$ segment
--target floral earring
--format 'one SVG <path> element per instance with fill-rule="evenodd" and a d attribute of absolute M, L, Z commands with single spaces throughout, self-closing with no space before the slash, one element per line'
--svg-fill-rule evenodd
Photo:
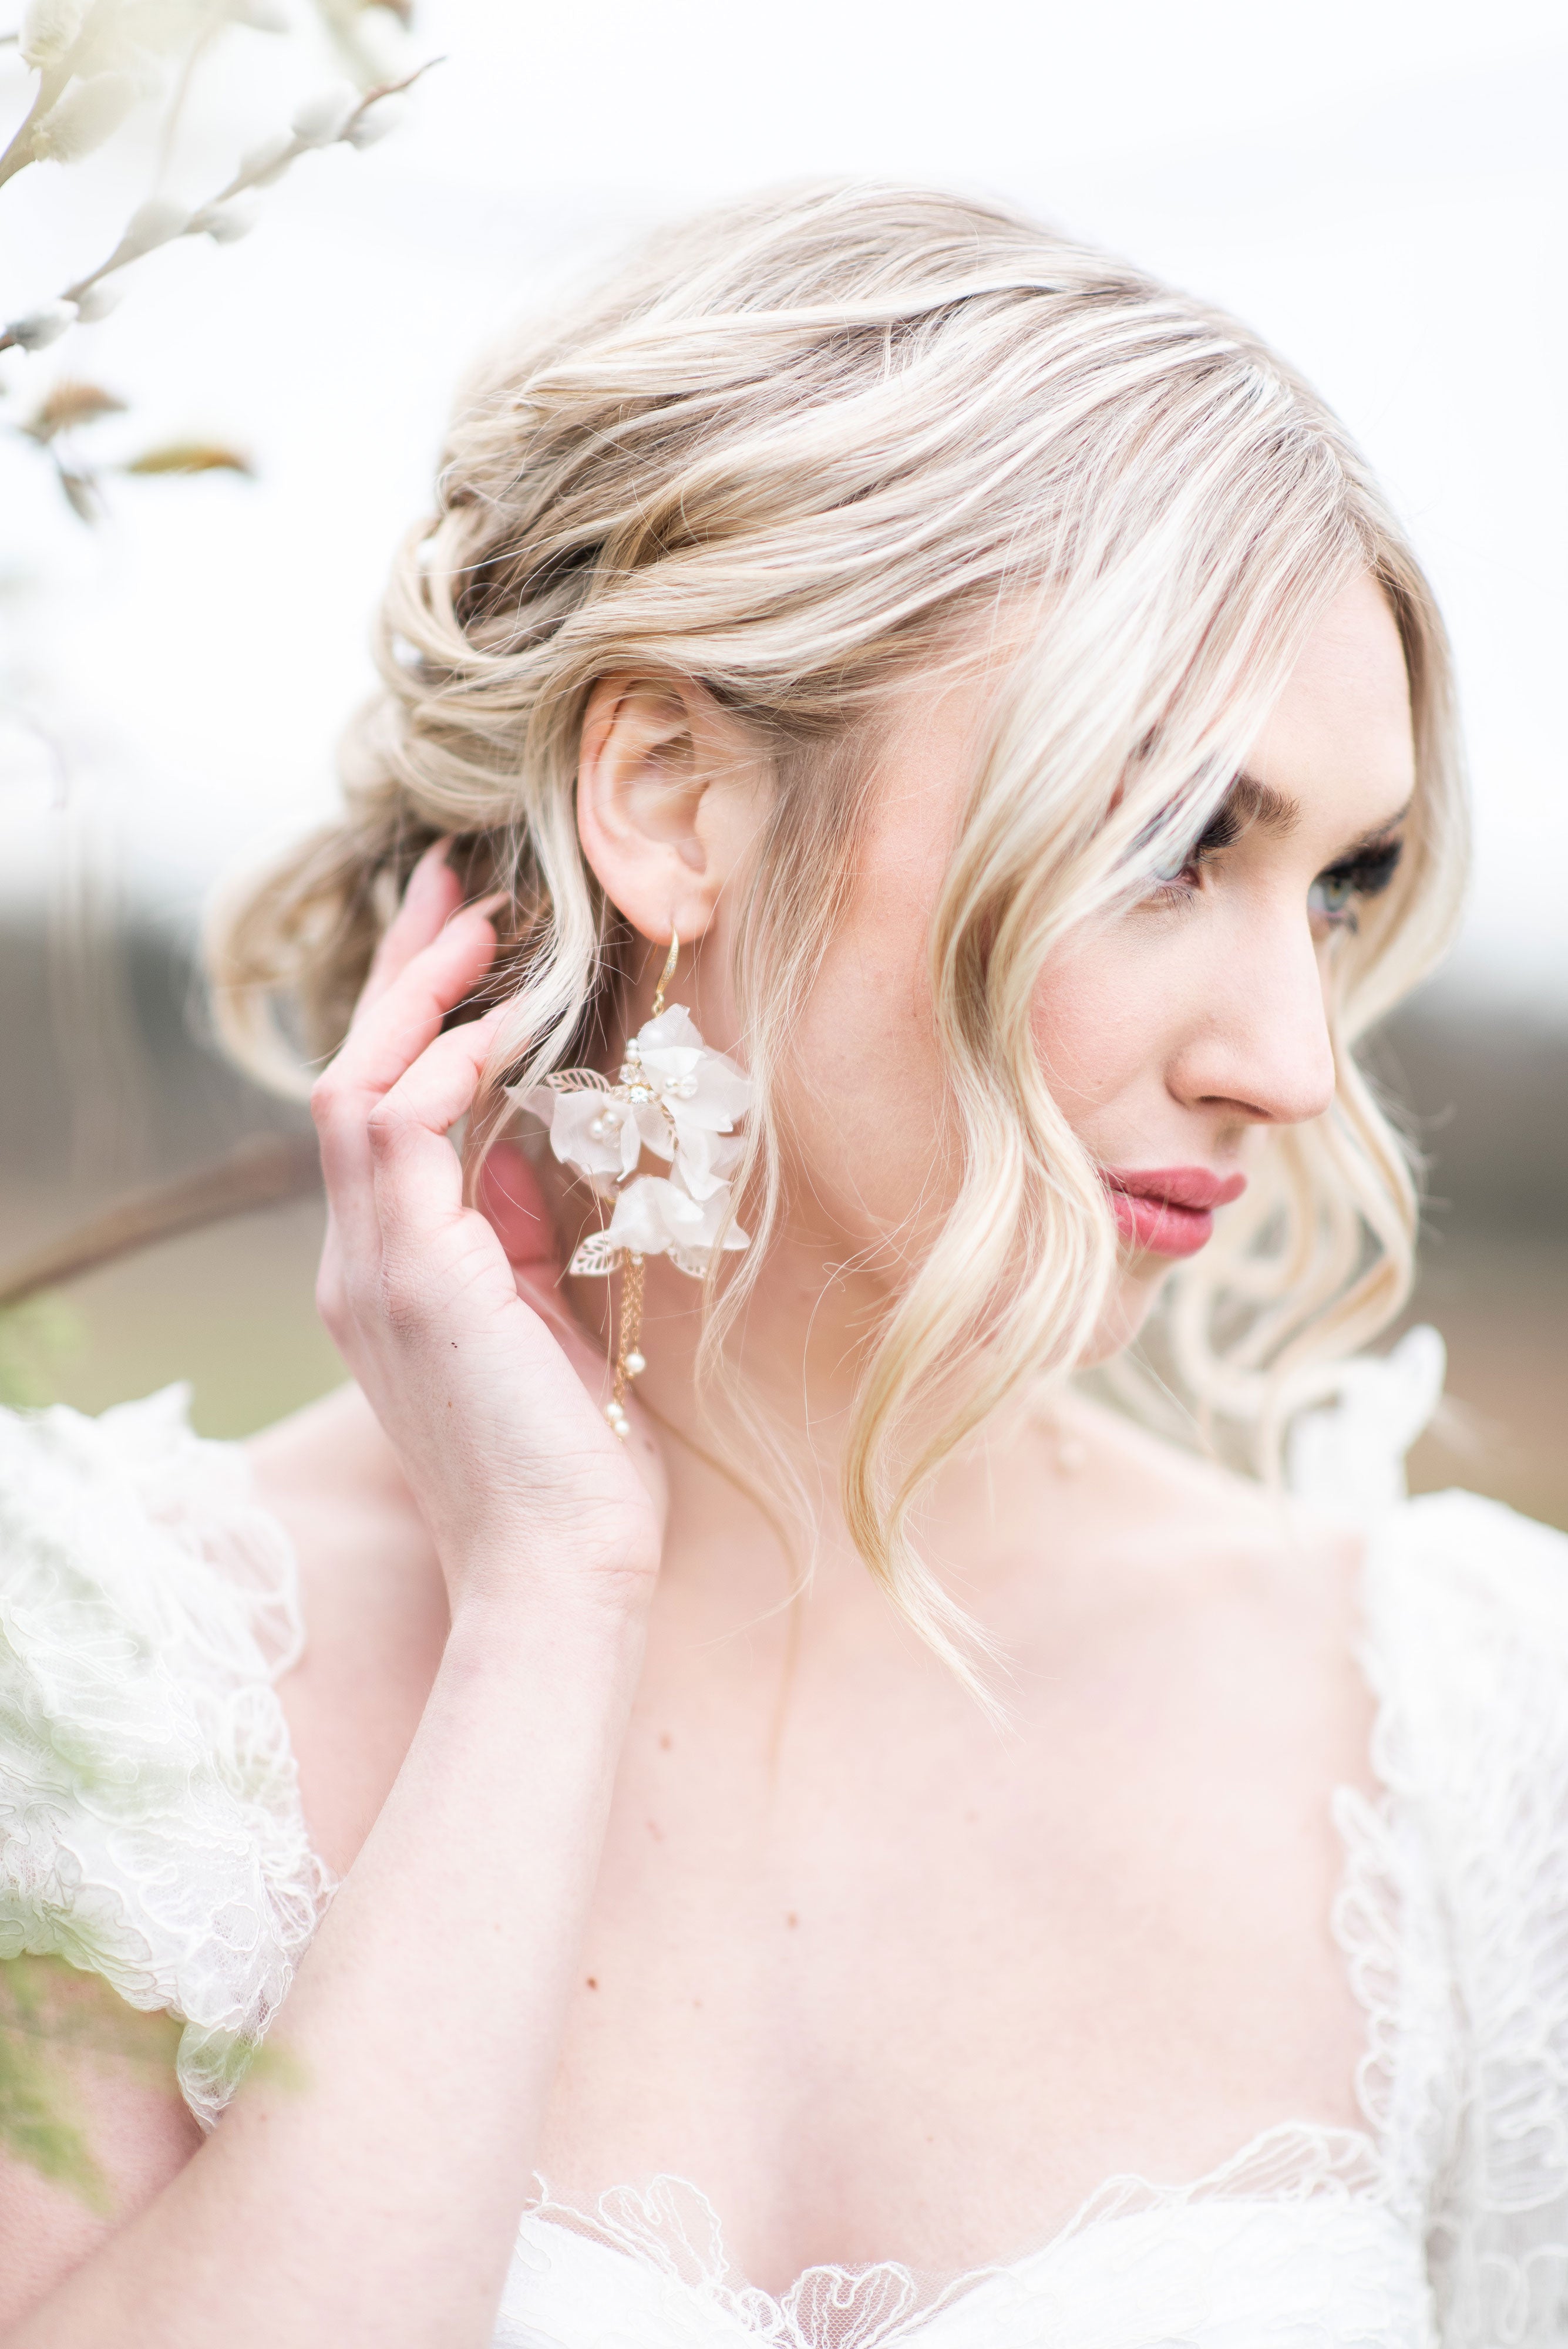
<path fill-rule="evenodd" d="M 752 1083 L 732 1060 L 707 1046 L 684 1007 L 665 1008 L 665 992 L 676 967 L 680 943 L 672 928 L 669 955 L 656 988 L 649 1019 L 628 1042 L 618 1081 L 588 1068 L 556 1072 L 529 1089 L 509 1089 L 512 1099 L 546 1123 L 553 1154 L 616 1203 L 608 1224 L 582 1241 L 567 1269 L 572 1275 L 623 1275 L 618 1346 L 607 1419 L 623 1439 L 628 1425 L 625 1405 L 628 1386 L 647 1366 L 640 1347 L 645 1258 L 662 1253 L 691 1278 L 704 1278 L 714 1251 L 744 1250 L 749 1237 L 732 1221 L 729 1180 L 743 1147 L 732 1129 L 750 1106 Z M 671 1164 L 668 1177 L 637 1173 L 644 1148 Z"/>

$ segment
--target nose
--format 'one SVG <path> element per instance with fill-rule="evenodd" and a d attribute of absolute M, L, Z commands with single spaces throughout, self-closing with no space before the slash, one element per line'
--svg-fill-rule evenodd
<path fill-rule="evenodd" d="M 1186 1107 L 1223 1108 L 1252 1123 L 1290 1126 L 1319 1116 L 1333 1101 L 1336 1079 L 1320 955 L 1310 926 L 1296 908 L 1288 918 L 1273 907 L 1243 927 L 1229 928 L 1213 941 L 1180 1042 L 1168 1068 L 1168 1085 Z"/>

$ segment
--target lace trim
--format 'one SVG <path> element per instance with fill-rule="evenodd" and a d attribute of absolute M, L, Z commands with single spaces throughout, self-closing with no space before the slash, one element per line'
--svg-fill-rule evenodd
<path fill-rule="evenodd" d="M 132 2007 L 167 2010 L 185 2023 L 178 2055 L 179 2084 L 198 2120 L 211 2126 L 283 1999 L 328 1893 L 329 1877 L 308 1846 L 285 1719 L 270 1682 L 297 1658 L 303 1640 L 292 1551 L 281 1526 L 254 1503 L 244 1454 L 195 1437 L 185 1422 L 188 1390 L 175 1388 L 91 1420 L 60 1406 L 37 1415 L 0 1414 L 0 1957 L 54 1954 L 104 1977 Z"/>
<path fill-rule="evenodd" d="M 668 2291 L 671 2344 L 709 2337 L 680 2323 L 701 2315 L 724 2320 L 761 2349 L 888 2349 L 928 2329 L 935 2316 L 985 2293 L 988 2325 L 1001 2312 L 988 2296 L 994 2286 L 1006 2289 L 1009 2305 L 1038 2318 L 1044 2267 L 1072 2246 L 1110 2225 L 1230 2205 L 1240 2215 L 1263 2205 L 1272 2211 L 1298 2210 L 1307 2204 L 1385 2209 L 1383 2166 L 1370 2139 L 1361 2131 L 1288 2124 L 1269 2129 L 1205 2177 L 1181 2187 L 1164 2187 L 1135 2175 L 1116 2177 L 1103 2184 L 1054 2236 L 1023 2257 L 943 2277 L 898 2261 L 812 2266 L 778 2297 L 737 2278 L 724 2244 L 721 2222 L 709 2199 L 687 2180 L 661 2175 L 644 2189 L 610 2189 L 590 2210 L 554 2199 L 542 2178 L 524 2218 L 516 2255 L 519 2271 L 549 2270 L 550 2248 L 539 2239 L 542 2228 L 563 2232 L 619 2254 Z M 542 2338 L 528 2331 L 516 2337 L 504 2323 L 497 2342 Z"/>

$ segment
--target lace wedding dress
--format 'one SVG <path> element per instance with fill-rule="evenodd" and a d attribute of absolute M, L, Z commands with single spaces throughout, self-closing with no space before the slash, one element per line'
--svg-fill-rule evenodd
<path fill-rule="evenodd" d="M 1568 2344 L 1568 1539 L 1461 1492 L 1405 1501 L 1401 1461 L 1441 1386 L 1441 1344 L 1417 1330 L 1387 1361 L 1350 1364 L 1338 1402 L 1298 1428 L 1291 1472 L 1299 1491 L 1361 1516 L 1366 1530 L 1361 1658 L 1377 1702 L 1375 1803 L 1346 1788 L 1334 1800 L 1346 1856 L 1334 1925 L 1367 2023 L 1360 2128 L 1282 2124 L 1197 2182 L 1111 2179 L 1055 2237 L 1019 2259 L 955 2279 L 896 2265 L 812 2269 L 778 2300 L 733 2275 L 714 2210 L 695 2186 L 664 2178 L 570 2210 L 540 2193 L 524 2217 L 499 2317 L 495 2349 L 1409 2349 Z M 287 1541 L 249 1497 L 243 1454 L 191 1434 L 181 1389 L 87 1419 L 67 1409 L 0 1416 L 0 1957 L 54 1952 L 106 1978 L 131 2005 L 181 2019 L 180 2082 L 192 2110 L 208 2126 L 282 2000 L 330 1886 L 306 1837 L 275 1682 L 299 1651 L 301 1630 Z"/>

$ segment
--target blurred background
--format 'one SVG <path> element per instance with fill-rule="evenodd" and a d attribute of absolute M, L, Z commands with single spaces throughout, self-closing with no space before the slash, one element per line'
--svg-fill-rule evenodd
<path fill-rule="evenodd" d="M 466 361 L 507 321 L 657 221 L 756 183 L 822 173 L 917 176 L 1016 201 L 1231 308 L 1270 336 L 1325 391 L 1380 470 L 1438 584 L 1456 641 L 1476 781 L 1478 874 L 1464 936 L 1449 970 L 1387 1028 L 1376 1056 L 1430 1160 L 1428 1234 L 1416 1311 L 1449 1339 L 1454 1407 L 1415 1458 L 1418 1486 L 1460 1481 L 1568 1526 L 1568 758 L 1560 715 L 1567 524 L 1568 24 L 1560 0 L 1321 0 L 1311 13 L 1241 0 L 1124 0 L 1115 8 L 989 0 L 951 7 L 815 0 L 769 13 L 700 0 L 543 11 L 513 0 L 421 0 L 413 12 L 245 0 L 234 30 L 210 47 L 178 140 L 134 129 L 79 165 L 39 164 L 0 191 L 5 315 L 48 298 L 104 250 L 141 196 L 203 199 L 342 59 L 319 17 L 354 18 L 389 77 L 439 55 L 400 133 L 362 154 L 339 144 L 301 159 L 242 244 L 185 237 L 140 262 L 116 314 L 0 368 L 0 1259 L 8 1263 L 120 1194 L 205 1159 L 243 1135 L 299 1123 L 225 1070 L 207 1043 L 192 958 L 201 905 L 216 875 L 265 854 L 331 807 L 334 738 L 370 683 L 367 628 L 392 544 L 426 507 L 444 410 Z M 183 1376 L 204 1432 L 246 1433 L 341 1375 L 310 1307 L 320 1208 L 308 1199 L 185 1237 L 81 1279 L 0 1325 L 0 1380 L 16 1398 L 56 1396 L 91 1409 Z M 87 380 L 123 403 L 81 429 L 101 489 L 96 523 L 79 520 L 23 420 L 61 388 Z M 152 447 L 209 448 L 237 461 L 194 473 L 118 471 Z M 21 119 L 32 84 L 16 47 L 0 47 L 0 133 Z"/>

